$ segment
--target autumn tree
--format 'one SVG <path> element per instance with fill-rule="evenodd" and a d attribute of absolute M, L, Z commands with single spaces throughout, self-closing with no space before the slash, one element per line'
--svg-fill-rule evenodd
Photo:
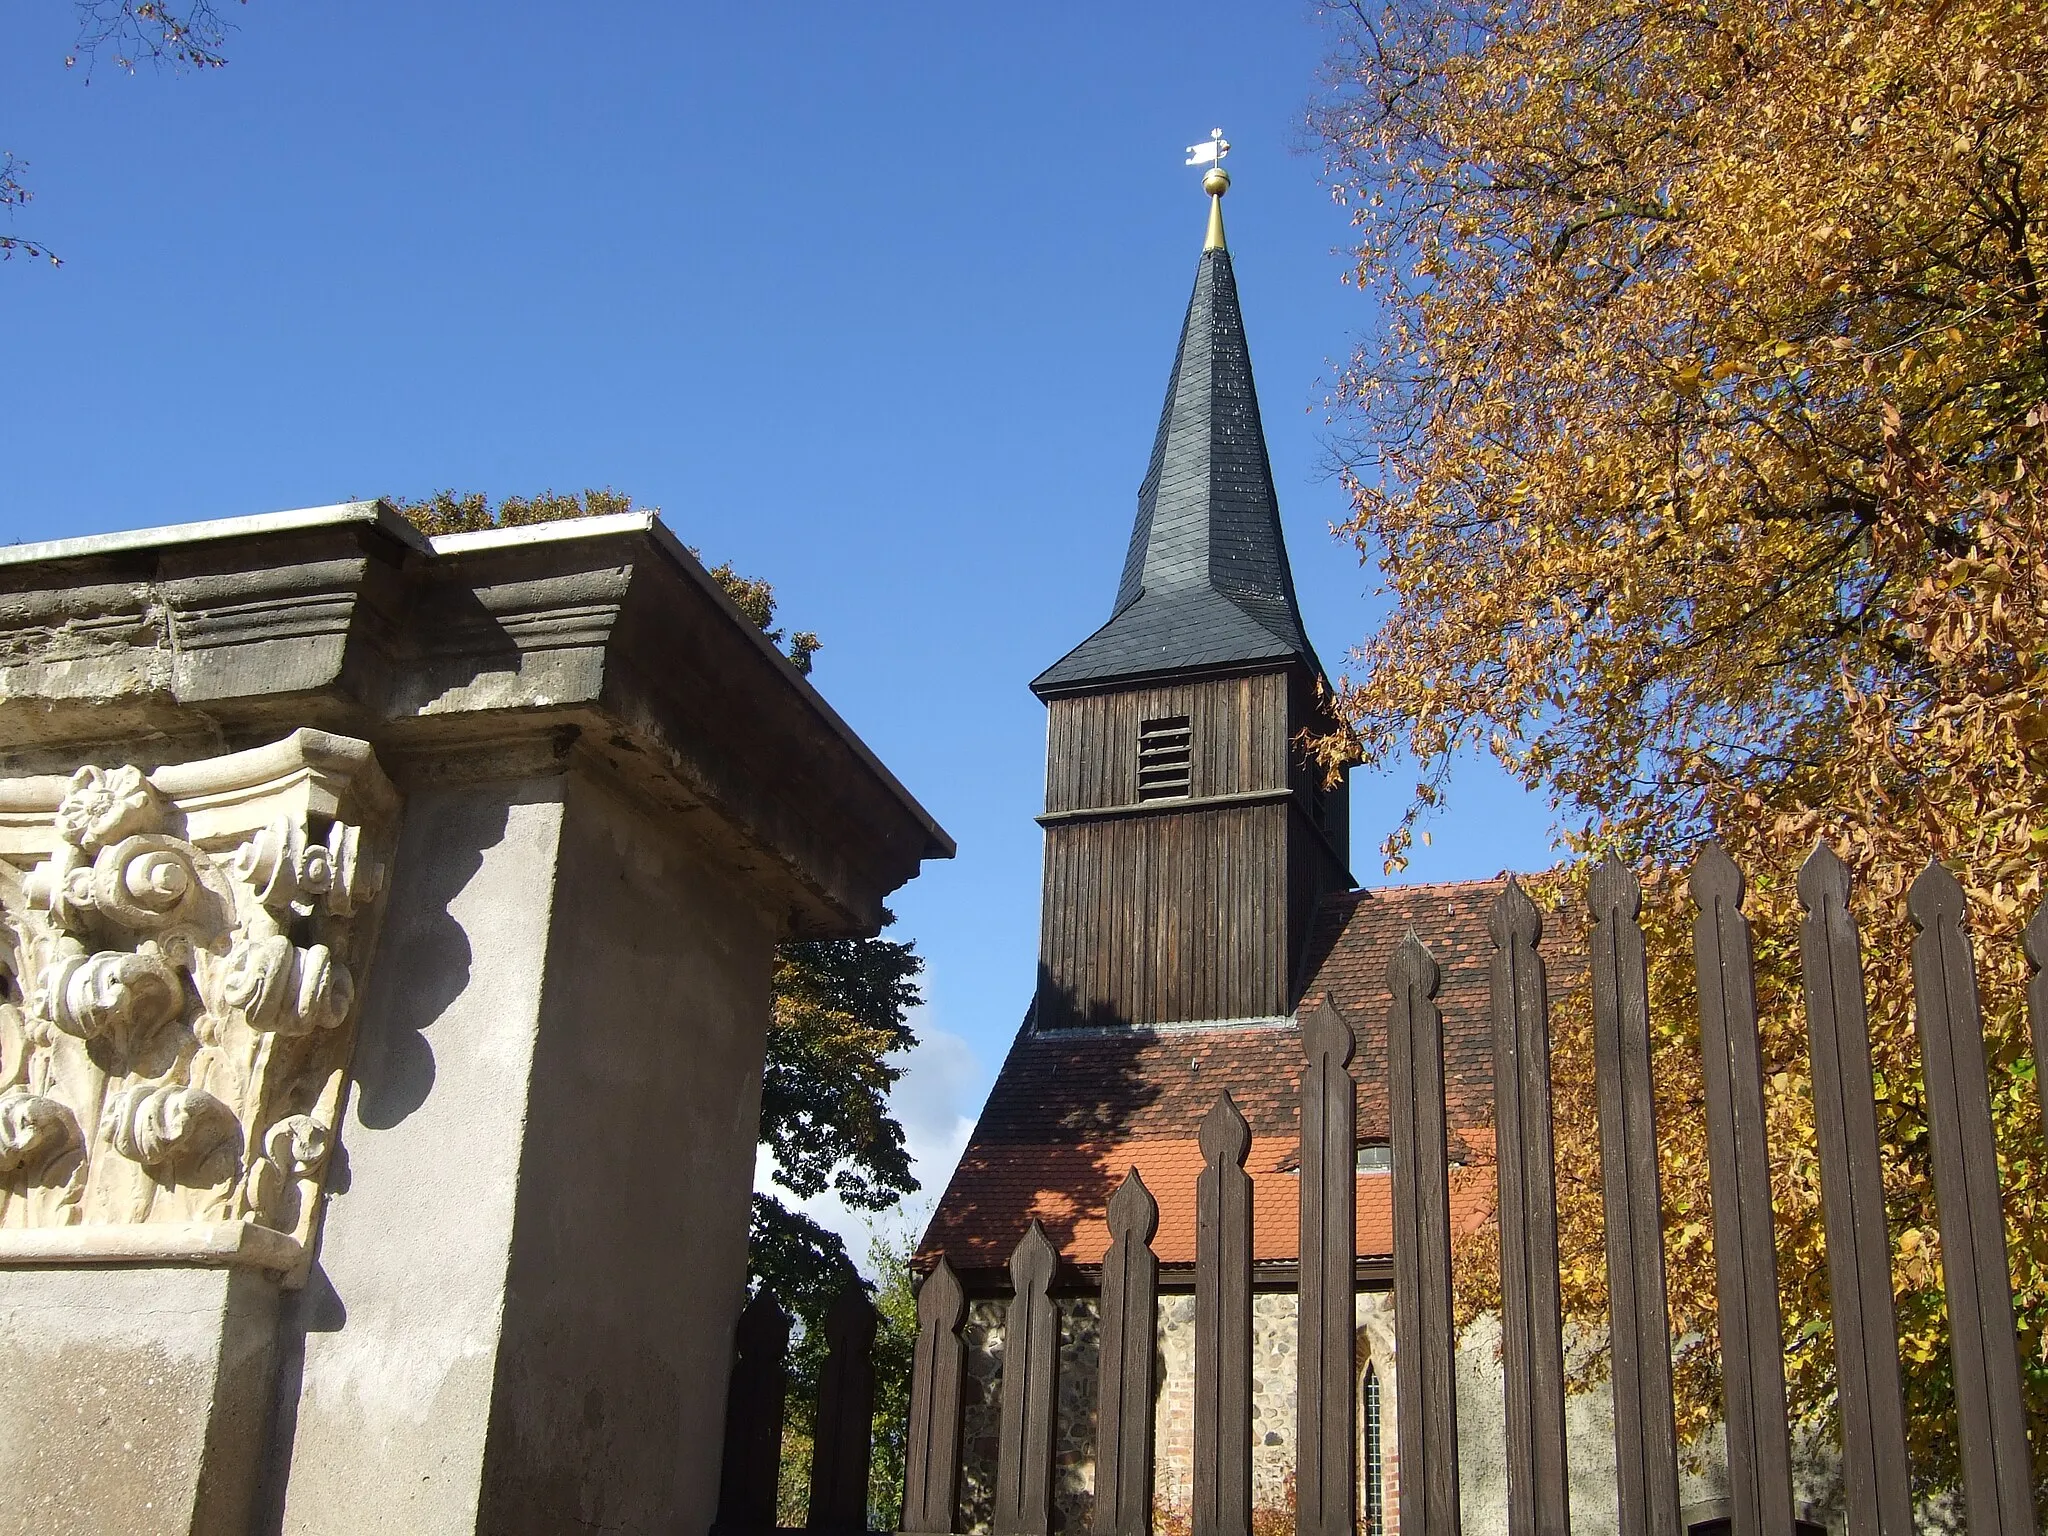
<path fill-rule="evenodd" d="M 850 1208 L 871 1212 L 888 1211 L 917 1189 L 901 1125 L 889 1110 L 889 1093 L 904 1071 L 896 1061 L 917 1043 L 907 1013 L 921 999 L 916 982 L 923 963 L 912 945 L 879 938 L 791 942 L 777 952 L 763 1082 L 760 1139 L 771 1155 L 772 1182 L 800 1199 L 831 1191 Z M 801 1381 L 818 1368 L 822 1319 L 831 1301 L 859 1275 L 839 1236 L 768 1192 L 754 1194 L 750 1238 L 750 1273 L 768 1284 L 806 1327 L 793 1364 Z M 419 500 L 387 499 L 392 506 L 430 536 L 635 511 L 631 497 L 605 488 L 490 501 L 481 494 L 444 491 Z M 821 643 L 814 633 L 776 628 L 773 587 L 721 563 L 709 570 L 743 615 L 782 649 L 800 672 L 808 673 Z"/>
<path fill-rule="evenodd" d="M 1577 854 L 1619 853 L 1645 873 L 1656 973 L 1667 1214 L 1684 1427 L 1698 1431 L 1719 1410 L 1705 1172 L 1683 869 L 1703 839 L 1718 837 L 1751 875 L 1749 907 L 1758 929 L 1788 1367 L 1798 1411 L 1820 1424 L 1831 1413 L 1832 1365 L 1804 1033 L 1794 969 L 1795 866 L 1818 839 L 1849 860 L 1866 946 L 1913 1449 L 1923 1488 L 1952 1483 L 1955 1465 L 1923 1098 L 1909 1015 L 1904 888 L 1933 855 L 1965 882 L 1983 975 L 2016 1287 L 2036 1436 L 2048 1432 L 2048 1179 L 2021 1005 L 2020 926 L 2039 899 L 2048 820 L 2048 515 L 2039 480 L 2048 470 L 2048 8 L 2015 0 L 1400 0 L 1337 10 L 1337 52 L 1312 121 L 1357 234 L 1355 275 L 1379 321 L 1345 375 L 1353 514 L 1344 531 L 1381 573 L 1393 607 L 1359 651 L 1339 704 L 1353 734 L 1322 743 L 1327 756 L 1421 765 L 1412 804 L 1383 850 L 1397 869 L 1464 753 L 1485 751 L 1550 799 Z M 1604 1317 L 1593 1116 L 1569 1104 L 1559 1112 L 1569 1304 L 1589 1321 Z M 1560 1021 L 1560 1093 L 1590 1091 L 1569 1055 L 1584 1029 Z"/>

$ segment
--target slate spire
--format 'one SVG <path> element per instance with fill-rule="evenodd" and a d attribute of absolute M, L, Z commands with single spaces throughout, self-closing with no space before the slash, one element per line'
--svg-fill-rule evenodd
<path fill-rule="evenodd" d="M 1320 671 L 1301 621 L 1284 543 L 1230 255 L 1221 238 L 1220 193 L 1213 193 L 1209 241 L 1200 261 L 1110 621 L 1034 681 L 1033 690 L 1043 696 L 1166 673 L 1295 658 Z"/>

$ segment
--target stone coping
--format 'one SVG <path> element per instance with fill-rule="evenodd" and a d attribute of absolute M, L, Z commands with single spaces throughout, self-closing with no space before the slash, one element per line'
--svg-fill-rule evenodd
<path fill-rule="evenodd" d="M 472 551 L 511 548 L 640 531 L 667 531 L 652 511 L 632 511 L 579 518 L 557 519 L 432 537 L 429 541 L 436 555 L 458 554 Z"/>
<path fill-rule="evenodd" d="M 209 542 L 354 523 L 371 523 L 423 553 L 432 547 L 429 539 L 380 501 L 366 501 L 233 517 L 40 542 L 0 546 L 0 566 L 41 561 L 83 558 L 173 545 Z"/>
<path fill-rule="evenodd" d="M 27 1229 L 0 1229 L 0 1268 L 126 1264 L 254 1268 L 283 1274 L 300 1266 L 306 1252 L 293 1236 L 246 1222 L 198 1222 L 145 1225 L 89 1225 Z"/>

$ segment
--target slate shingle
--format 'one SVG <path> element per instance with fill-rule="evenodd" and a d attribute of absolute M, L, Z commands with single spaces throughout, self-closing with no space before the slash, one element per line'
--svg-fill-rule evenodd
<path fill-rule="evenodd" d="M 1297 658 L 1320 671 L 1301 622 L 1283 538 L 1230 256 L 1221 249 L 1204 252 L 1184 325 L 1112 615 L 1109 622 L 1032 683 L 1041 695 L 1175 670 Z"/>

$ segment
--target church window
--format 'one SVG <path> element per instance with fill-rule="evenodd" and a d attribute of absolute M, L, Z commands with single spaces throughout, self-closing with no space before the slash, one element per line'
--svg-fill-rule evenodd
<path fill-rule="evenodd" d="M 1138 800 L 1143 801 L 1184 798 L 1191 793 L 1191 725 L 1189 716 L 1179 715 L 1140 721 L 1138 771 Z"/>
<path fill-rule="evenodd" d="M 1374 1366 L 1368 1362 L 1364 1376 L 1362 1395 L 1362 1415 L 1364 1446 L 1363 1491 L 1363 1536 L 1385 1536 L 1384 1463 L 1382 1428 L 1381 1385 Z"/>

